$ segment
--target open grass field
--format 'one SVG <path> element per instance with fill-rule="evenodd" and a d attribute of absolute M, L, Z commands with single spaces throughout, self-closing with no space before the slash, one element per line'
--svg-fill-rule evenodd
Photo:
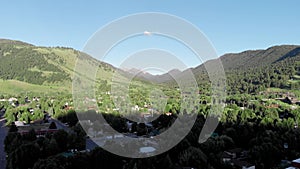
<path fill-rule="evenodd" d="M 15 80 L 0 80 L 0 94 L 12 94 L 12 95 L 24 93 L 28 92 L 31 93 L 43 93 L 47 94 L 56 93 L 60 93 L 71 92 L 71 88 L 66 86 L 53 86 L 37 85 L 24 82 Z"/>
<path fill-rule="evenodd" d="M 300 91 L 298 90 L 290 90 L 286 89 L 274 88 L 268 88 L 267 90 L 270 92 L 287 92 L 285 93 L 290 92 L 291 92 L 295 94 L 298 98 L 299 100 L 300 98 Z"/>

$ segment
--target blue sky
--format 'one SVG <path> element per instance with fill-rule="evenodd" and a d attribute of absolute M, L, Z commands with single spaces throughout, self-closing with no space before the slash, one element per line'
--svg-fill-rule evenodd
<path fill-rule="evenodd" d="M 86 42 L 93 33 L 103 26 L 111 21 L 127 15 L 143 12 L 163 12 L 178 16 L 185 19 L 198 27 L 209 39 L 216 49 L 218 55 L 231 52 L 238 52 L 250 49 L 263 49 L 274 45 L 285 44 L 300 44 L 300 10 L 299 12 L 300 1 L 294 0 L 286 1 L 272 0 L 260 1 L 256 0 L 252 1 L 209 1 L 191 0 L 187 1 L 179 0 L 131 0 L 89 1 L 78 0 L 76 1 L 62 1 L 58 0 L 44 1 L 37 0 L 25 1 L 18 0 L 1 1 L 0 19 L 0 38 L 15 39 L 31 43 L 40 46 L 64 46 L 82 50 Z M 185 63 L 189 66 L 194 66 L 198 64 L 192 59 L 185 58 Z M 107 60 L 113 64 L 117 64 L 116 60 L 121 59 L 117 57 L 115 59 Z"/>

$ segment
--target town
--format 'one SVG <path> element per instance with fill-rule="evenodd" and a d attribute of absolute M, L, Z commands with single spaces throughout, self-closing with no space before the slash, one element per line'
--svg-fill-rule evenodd
<path fill-rule="evenodd" d="M 126 119 L 123 115 L 118 113 L 119 108 L 101 108 L 105 97 L 110 98 L 110 92 L 103 92 L 99 100 L 93 99 L 85 98 L 85 102 L 91 101 L 97 102 L 99 106 L 99 110 L 95 110 L 91 107 L 83 114 L 88 114 L 86 119 L 77 117 L 72 100 L 65 96 L 58 98 L 54 97 L 28 96 L 1 98 L 1 107 L 0 111 L 3 118 L 1 123 L 8 126 L 8 135 L 5 140 L 5 151 L 7 162 L 11 165 L 18 165 L 12 156 L 15 155 L 12 151 L 13 147 L 21 144 L 16 142 L 16 138 L 22 139 L 18 141 L 27 142 L 28 139 L 35 140 L 40 144 L 46 148 L 42 153 L 46 153 L 45 157 L 52 156 L 62 156 L 65 158 L 75 157 L 79 154 L 85 154 L 97 150 L 97 146 L 103 146 L 112 142 L 120 144 L 129 144 L 126 140 L 127 137 L 134 138 L 149 138 L 153 140 L 144 143 L 144 147 L 140 147 L 139 152 L 131 152 L 150 155 L 157 150 L 156 137 L 168 129 L 177 118 L 178 112 L 175 107 L 176 103 L 168 102 L 167 106 L 169 110 L 165 109 L 162 114 L 156 108 L 151 108 L 151 104 L 132 105 L 131 112 L 138 115 L 138 122 Z M 208 141 L 200 145 L 196 144 L 195 146 L 200 146 L 204 153 L 212 151 L 217 155 L 214 157 L 220 159 L 219 165 L 230 165 L 236 168 L 247 168 L 252 169 L 259 166 L 255 165 L 253 160 L 257 157 L 252 153 L 259 153 L 257 149 L 261 142 L 257 140 L 250 140 L 246 138 L 255 136 L 254 128 L 262 133 L 262 137 L 272 137 L 272 142 L 277 140 L 278 147 L 272 156 L 277 160 L 281 161 L 278 165 L 289 167 L 295 167 L 299 166 L 299 159 L 296 159 L 297 155 L 294 150 L 300 147 L 297 141 L 292 142 L 287 138 L 281 138 L 276 128 L 289 128 L 288 132 L 299 132 L 298 126 L 299 114 L 298 116 L 299 104 L 294 93 L 268 90 L 255 96 L 247 95 L 236 95 L 228 97 L 225 104 L 224 114 L 220 119 L 221 123 Z M 192 130 L 184 141 L 194 145 L 193 140 L 203 125 L 203 121 L 205 118 L 205 111 L 210 107 L 209 98 L 202 99 L 206 95 L 199 91 L 199 106 L 197 110 L 197 120 Z M 107 134 L 105 130 L 110 126 L 120 133 L 118 134 Z M 98 119 L 100 115 L 104 117 L 108 124 L 101 124 Z M 48 146 L 55 146 L 52 144 L 56 144 L 57 149 L 47 153 Z M 167 97 L 174 100 L 179 99 L 174 97 Z M 265 160 L 270 157 L 259 157 Z M 253 147 L 249 147 L 249 140 Z M 98 112 L 105 109 L 107 112 Z M 57 138 L 56 143 L 52 142 Z M 262 146 L 260 151 L 264 151 Z M 104 106 L 111 105 L 106 103 Z M 155 117 L 154 120 L 148 120 Z"/>

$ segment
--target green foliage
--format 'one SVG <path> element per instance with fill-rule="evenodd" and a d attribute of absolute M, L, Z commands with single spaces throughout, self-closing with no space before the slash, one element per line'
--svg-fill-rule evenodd
<path fill-rule="evenodd" d="M 123 159 L 107 152 L 102 149 L 97 149 L 88 154 L 68 158 L 52 157 L 48 160 L 54 164 L 44 164 L 47 158 L 72 148 L 85 149 L 85 134 L 78 122 L 76 113 L 72 108 L 72 102 L 71 95 L 59 94 L 55 96 L 41 96 L 40 101 L 28 103 L 20 100 L 21 106 L 15 107 L 4 105 L 7 109 L 5 116 L 8 124 L 12 124 L 10 131 L 5 140 L 5 149 L 8 155 L 8 168 L 20 168 L 24 167 L 31 168 L 78 168 L 82 166 L 74 164 L 86 164 L 86 166 L 108 168 L 162 168 L 180 166 L 189 166 L 197 168 L 225 168 L 220 159 L 220 154 L 229 149 L 239 147 L 249 151 L 250 160 L 258 166 L 264 166 L 264 168 L 274 168 L 280 160 L 284 158 L 284 151 L 290 159 L 300 154 L 300 132 L 295 127 L 300 119 L 299 106 L 284 103 L 277 99 L 283 97 L 282 93 L 292 94 L 300 98 L 299 85 L 300 75 L 299 46 L 277 46 L 265 50 L 244 52 L 239 54 L 231 54 L 221 57 L 227 75 L 227 96 L 224 112 L 220 118 L 221 122 L 213 135 L 205 143 L 199 144 L 198 137 L 203 126 L 204 121 L 210 110 L 212 101 L 209 77 L 203 65 L 192 69 L 199 84 L 199 95 L 195 100 L 196 106 L 190 110 L 185 110 L 189 113 L 196 112 L 198 116 L 193 128 L 181 142 L 161 158 L 137 159 Z M 115 69 L 103 63 L 98 66 L 103 76 L 97 76 L 96 100 L 101 114 L 114 129 L 120 132 L 128 132 L 126 128 L 126 120 L 122 117 L 122 113 L 133 115 L 143 112 L 147 112 L 149 108 L 157 109 L 160 113 L 171 112 L 172 116 L 162 115 L 152 123 L 157 127 L 158 132 L 162 132 L 168 129 L 176 119 L 178 114 L 181 110 L 180 102 L 182 101 L 180 90 L 176 84 L 171 81 L 160 84 L 152 83 L 139 79 L 133 80 L 129 88 L 129 98 L 116 97 L 123 105 L 127 99 L 131 101 L 128 110 L 119 110 L 113 102 L 109 92 L 112 84 L 109 79 Z M 20 87 L 31 83 L 27 89 L 32 90 L 36 88 L 43 90 L 40 85 L 65 85 L 70 83 L 74 62 L 79 53 L 71 49 L 61 48 L 41 48 L 17 42 L 9 43 L 0 41 L 0 78 L 6 81 L 0 81 L 1 84 L 7 83 L 9 79 L 14 79 L 14 86 L 18 82 Z M 14 121 L 20 120 L 29 123 L 33 121 L 43 119 L 45 112 L 60 120 L 64 123 L 68 123 L 74 129 L 71 133 L 61 130 L 42 139 L 36 137 L 33 130 L 28 135 L 22 136 L 16 132 L 17 128 L 13 125 Z M 97 123 L 97 118 L 100 114 L 95 111 L 86 111 L 87 107 L 83 104 L 91 98 L 82 101 L 82 116 L 88 115 L 95 124 L 94 128 L 101 128 L 102 124 Z M 158 88 L 165 96 L 167 103 L 165 107 L 160 107 L 161 99 L 151 100 L 151 92 Z M 144 123 L 134 123 L 132 132 L 136 132 L 139 136 L 146 135 L 150 132 Z M 288 143 L 289 147 L 287 151 L 283 149 L 283 143 Z M 26 158 L 24 154 L 30 149 L 34 150 Z M 130 109 L 136 105 L 140 109 L 137 111 Z M 8 90 L 9 83 L 1 86 Z M 33 108 L 34 112 L 30 113 L 27 108 Z M 18 100 L 24 96 L 17 95 Z M 51 128 L 55 128 L 52 123 Z"/>
<path fill-rule="evenodd" d="M 7 164 L 7 168 L 9 169 L 13 169 L 17 168 L 22 169 L 26 169 L 31 168 L 34 164 L 39 158 L 40 152 L 38 146 L 32 143 L 28 143 L 30 144 L 23 144 L 10 154 L 11 157 L 14 157 L 12 158 L 8 158 Z"/>
<path fill-rule="evenodd" d="M 11 133 L 16 132 L 18 131 L 18 129 L 14 123 L 13 123 L 10 125 L 9 132 L 13 132 Z"/>
<path fill-rule="evenodd" d="M 5 144 L 5 150 L 8 156 L 7 161 L 7 168 L 11 169 L 22 168 L 29 168 L 41 166 L 40 161 L 51 156 L 56 155 L 70 149 L 76 149 L 81 150 L 85 148 L 85 136 L 81 133 L 79 129 L 74 129 L 74 132 L 70 134 L 62 130 L 60 130 L 54 134 L 50 134 L 45 137 L 41 137 L 37 138 L 33 129 L 28 133 L 22 136 L 18 133 L 9 133 L 5 139 L 4 146 Z"/>
<path fill-rule="evenodd" d="M 59 160 L 58 160 L 55 158 L 50 158 L 48 159 L 39 159 L 39 161 L 35 163 L 33 169 L 64 169 L 63 164 L 60 163 Z"/>
<path fill-rule="evenodd" d="M 54 83 L 63 79 L 67 79 L 70 80 L 70 77 L 67 75 L 60 69 L 47 61 L 47 56 L 42 55 L 38 52 L 33 49 L 35 48 L 31 46 L 27 46 L 17 47 L 16 45 L 6 44 L 1 44 L 0 58 L 1 60 L 0 73 L 0 79 L 8 80 L 15 79 L 21 81 L 28 82 L 34 84 L 42 84 L 46 81 L 51 82 L 49 83 Z M 43 71 L 52 72 L 48 77 L 43 75 Z M 34 69 L 39 71 L 32 70 Z"/>
<path fill-rule="evenodd" d="M 68 147 L 67 148 L 68 142 L 68 134 L 67 132 L 63 130 L 60 130 L 54 134 L 53 137 L 56 141 L 59 149 L 60 149 L 60 152 L 62 152 L 66 151 Z"/>
<path fill-rule="evenodd" d="M 12 84 L 19 92 L 36 91 L 38 93 L 42 93 L 46 91 L 55 91 L 55 89 L 64 90 L 68 90 L 65 92 L 70 92 L 72 77 L 74 73 L 74 69 L 77 58 L 81 55 L 87 55 L 73 49 L 60 47 L 51 48 L 39 47 L 16 41 L 5 40 L 1 40 L 0 47 L 0 87 L 5 87 L 4 93 L 17 93 L 8 86 Z M 108 64 L 95 61 L 97 60 L 91 58 L 91 61 L 99 64 L 97 79 L 106 80 L 110 79 L 115 68 Z M 41 91 L 35 90 L 34 87 L 38 87 Z M 24 88 L 23 85 L 27 85 Z M 34 84 L 38 86 L 33 86 Z"/>

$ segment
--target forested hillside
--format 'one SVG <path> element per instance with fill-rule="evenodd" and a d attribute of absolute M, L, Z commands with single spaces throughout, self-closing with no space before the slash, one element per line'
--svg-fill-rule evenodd
<path fill-rule="evenodd" d="M 230 94 L 241 93 L 256 93 L 264 90 L 268 88 L 277 88 L 293 90 L 299 89 L 300 85 L 300 46 L 290 45 L 284 45 L 271 47 L 265 50 L 254 50 L 233 54 L 226 54 L 220 57 L 225 71 L 228 85 L 227 90 Z M 62 86 L 71 88 L 72 77 L 74 72 L 74 67 L 76 60 L 81 53 L 71 48 L 57 47 L 38 47 L 23 42 L 3 39 L 0 39 L 0 79 L 5 80 L 15 80 L 40 85 Z M 98 72 L 97 80 L 110 80 L 115 70 L 114 67 L 106 63 L 98 62 L 100 66 Z M 167 74 L 154 76 L 146 73 L 145 77 L 140 75 L 136 78 L 143 80 L 147 79 L 153 82 L 175 85 L 175 83 L 170 75 Z M 194 73 L 199 85 L 205 86 L 208 82 L 208 76 L 204 65 L 212 61 L 207 62 L 195 68 L 189 69 Z M 181 72 L 175 70 L 170 72 L 175 76 L 184 77 L 186 71 Z"/>
<path fill-rule="evenodd" d="M 293 90 L 298 90 L 300 86 L 300 47 L 292 45 L 283 45 L 281 46 L 277 46 L 271 47 L 265 50 L 261 50 L 247 51 L 241 53 L 233 54 L 226 54 L 220 57 L 222 63 L 226 74 L 227 82 L 227 90 L 230 94 L 245 93 L 256 93 L 264 90 L 268 88 L 277 88 Z M 191 70 L 194 74 L 197 80 L 199 85 L 205 85 L 209 81 L 207 72 L 204 65 L 215 61 L 211 60 L 204 63 L 195 68 L 191 68 Z M 172 81 L 167 81 L 164 83 L 174 85 L 176 82 Z M 185 71 L 176 76 L 184 77 Z M 165 78 L 166 75 L 160 76 Z"/>
<path fill-rule="evenodd" d="M 80 52 L 70 48 L 58 47 L 39 47 L 28 44 L 23 42 L 1 39 L 0 42 L 0 79 L 7 80 L 16 80 L 25 82 L 33 84 L 44 85 L 70 86 L 76 60 L 81 53 Z M 114 68 L 111 65 L 100 62 L 100 72 L 103 74 L 111 74 Z"/>
<path fill-rule="evenodd" d="M 299 89 L 300 85 L 299 81 L 300 67 L 300 46 L 289 46 L 285 45 L 283 46 L 277 46 L 269 48 L 266 50 L 249 51 L 243 52 L 239 54 L 230 54 L 222 56 L 221 59 L 226 72 L 229 91 L 233 93 L 256 93 L 259 91 L 265 90 L 267 88 L 277 88 L 295 90 Z"/>

